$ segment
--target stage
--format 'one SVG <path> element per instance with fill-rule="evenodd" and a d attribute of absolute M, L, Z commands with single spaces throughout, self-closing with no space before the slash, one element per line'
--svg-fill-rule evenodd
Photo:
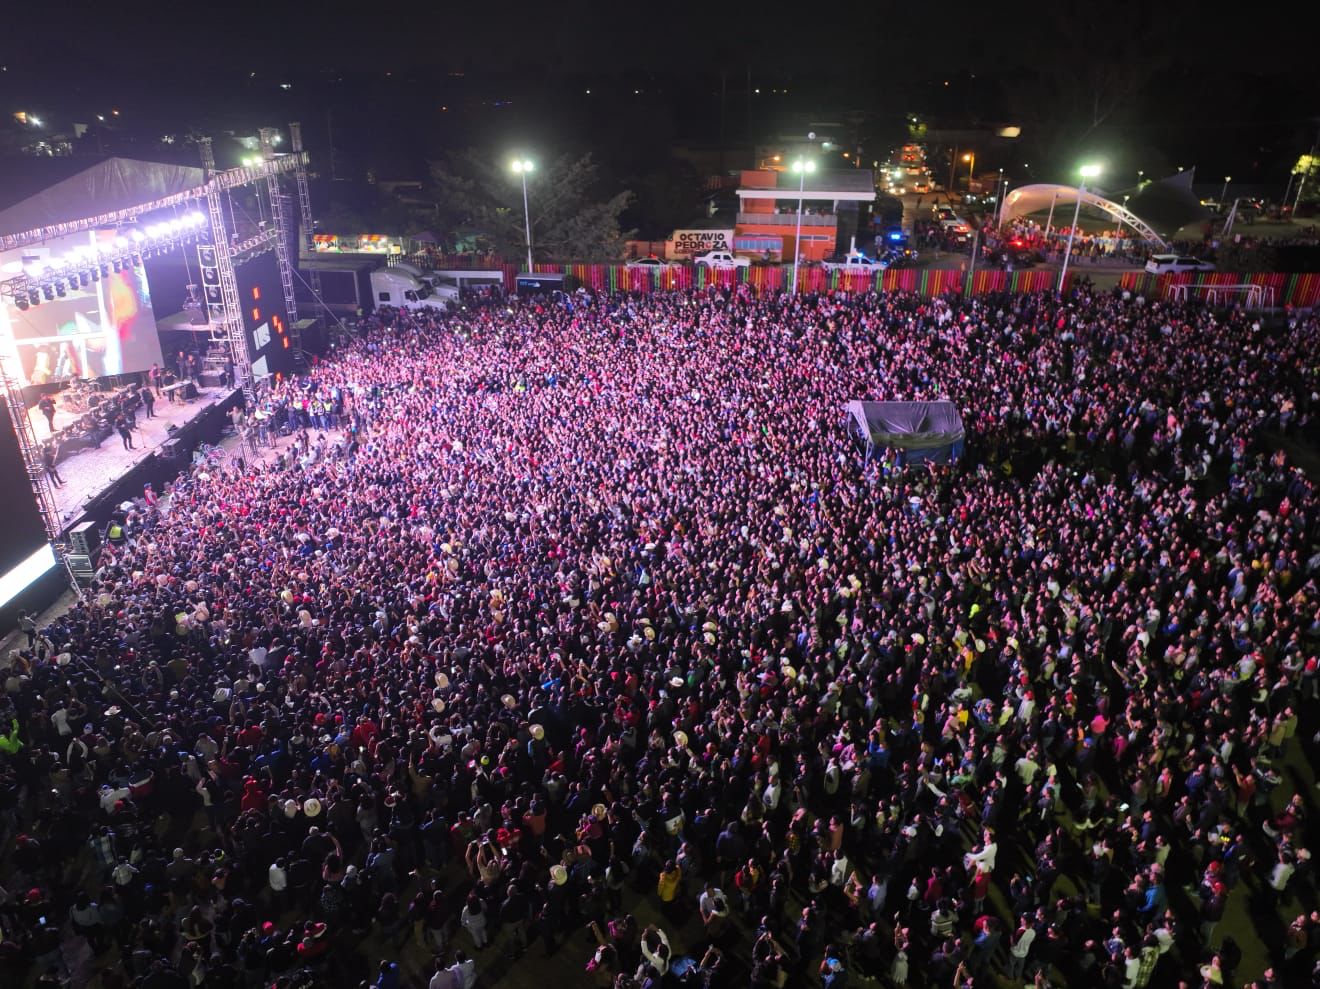
<path fill-rule="evenodd" d="M 58 463 L 56 470 L 65 483 L 59 487 L 52 487 L 62 529 L 66 530 L 89 514 L 98 517 L 104 513 L 95 510 L 98 499 L 136 473 L 142 473 L 143 480 L 128 492 L 116 491 L 116 503 L 124 497 L 142 495 L 141 483 L 154 479 L 159 471 L 141 471 L 146 461 L 159 454 L 162 444 L 173 437 L 182 440 L 188 459 L 166 465 L 175 473 L 191 460 L 191 452 L 198 438 L 214 443 L 224 422 L 208 423 L 210 430 L 199 429 L 208 415 L 239 394 L 235 389 L 199 388 L 198 398 L 180 405 L 159 399 L 154 406 L 155 417 L 148 419 L 143 408 L 137 409 L 137 427 L 132 433 L 133 450 L 125 449 L 118 433 L 114 433 L 97 448 L 81 450 Z M 45 417 L 36 407 L 28 411 L 34 433 L 39 442 L 52 435 Z M 58 407 L 55 418 L 55 427 L 57 431 L 78 418 L 79 414 Z"/>

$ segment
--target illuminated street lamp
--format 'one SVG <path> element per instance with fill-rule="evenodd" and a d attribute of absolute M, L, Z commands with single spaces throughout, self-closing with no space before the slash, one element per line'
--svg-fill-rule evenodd
<path fill-rule="evenodd" d="M 798 287 L 798 277 L 801 249 L 800 245 L 803 207 L 805 178 L 807 174 L 815 172 L 816 166 L 814 160 L 799 159 L 793 162 L 792 171 L 799 175 L 799 196 L 797 210 L 794 263 L 793 268 L 793 281 L 791 294 L 796 294 Z"/>
<path fill-rule="evenodd" d="M 1231 176 L 1224 176 L 1224 184 L 1219 199 L 1220 209 L 1222 210 L 1227 200 L 1227 190 L 1228 186 L 1231 181 Z"/>
<path fill-rule="evenodd" d="M 519 159 L 512 162 L 511 167 L 513 172 L 521 176 L 524 207 L 527 259 L 527 269 L 529 273 L 533 270 L 532 247 L 530 225 L 530 216 L 528 202 L 527 175 L 533 171 L 534 165 L 532 161 L 527 159 Z"/>
<path fill-rule="evenodd" d="M 968 190 L 970 193 L 970 185 L 974 172 L 975 152 L 964 153 L 962 157 L 963 161 L 969 163 L 968 172 Z"/>
<path fill-rule="evenodd" d="M 1063 260 L 1058 287 L 1059 294 L 1063 292 L 1067 271 L 1076 231 L 1080 216 L 1080 207 L 1086 191 L 1085 183 L 1088 178 L 1096 178 L 1101 172 L 1101 166 L 1097 164 L 1088 164 L 1082 166 L 1080 170 L 1082 180 L 1078 187 L 1074 218 L 1068 239 Z"/>

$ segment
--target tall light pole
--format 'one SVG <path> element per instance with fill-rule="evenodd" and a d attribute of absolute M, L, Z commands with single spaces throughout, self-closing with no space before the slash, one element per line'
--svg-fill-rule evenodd
<path fill-rule="evenodd" d="M 1086 179 L 1098 176 L 1101 171 L 1101 166 L 1094 164 L 1089 164 L 1081 167 L 1080 172 L 1082 180 L 1078 188 L 1074 218 L 1070 231 L 1063 260 L 1058 287 L 1058 292 L 1062 294 L 1066 280 L 1066 276 L 1075 235 L 1080 216 L 1080 206 L 1086 190 L 1085 185 Z"/>
<path fill-rule="evenodd" d="M 534 165 L 532 161 L 527 159 L 519 159 L 512 162 L 511 167 L 513 171 L 521 177 L 524 207 L 527 259 L 527 272 L 533 272 L 532 245 L 527 185 L 527 174 L 533 171 Z"/>
<path fill-rule="evenodd" d="M 1006 193 L 1007 181 L 1004 176 L 1004 171 L 1001 167 L 999 170 L 999 179 L 997 185 L 997 197 L 995 213 L 995 226 L 997 230 L 1002 222 L 1002 210 L 1004 202 L 1004 197 Z"/>
<path fill-rule="evenodd" d="M 1224 176 L 1224 184 L 1221 191 L 1221 195 L 1219 199 L 1220 209 L 1222 210 L 1227 200 L 1227 190 L 1228 186 L 1231 181 L 1231 176 Z"/>
<path fill-rule="evenodd" d="M 968 171 L 968 191 L 970 194 L 970 185 L 974 172 L 975 152 L 964 153 L 962 157 L 963 161 L 969 164 Z"/>
<path fill-rule="evenodd" d="M 799 159 L 792 164 L 792 171 L 799 175 L 799 196 L 797 210 L 795 241 L 795 248 L 791 294 L 796 294 L 798 289 L 798 277 L 801 249 L 801 232 L 804 194 L 805 176 L 815 171 L 816 165 L 814 160 Z"/>

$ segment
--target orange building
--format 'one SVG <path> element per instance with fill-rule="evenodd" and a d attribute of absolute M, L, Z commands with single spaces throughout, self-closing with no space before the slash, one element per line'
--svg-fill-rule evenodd
<path fill-rule="evenodd" d="M 847 249 L 851 239 L 857 233 L 859 209 L 876 199 L 873 174 L 867 168 L 811 172 L 803 177 L 790 171 L 760 170 L 743 170 L 738 191 L 739 202 L 734 239 L 734 250 L 738 255 L 788 262 L 793 260 L 797 227 L 799 194 L 802 201 L 801 234 L 801 258 L 816 261 Z"/>

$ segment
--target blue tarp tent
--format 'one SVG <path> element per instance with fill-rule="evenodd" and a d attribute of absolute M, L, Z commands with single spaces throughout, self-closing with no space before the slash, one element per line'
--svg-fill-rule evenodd
<path fill-rule="evenodd" d="M 865 447 L 869 458 L 879 449 L 892 448 L 902 451 L 901 458 L 906 463 L 934 462 L 947 463 L 957 460 L 962 453 L 965 434 L 961 418 L 955 406 L 949 401 L 895 401 L 881 402 L 854 400 L 846 404 L 847 428 Z"/>

